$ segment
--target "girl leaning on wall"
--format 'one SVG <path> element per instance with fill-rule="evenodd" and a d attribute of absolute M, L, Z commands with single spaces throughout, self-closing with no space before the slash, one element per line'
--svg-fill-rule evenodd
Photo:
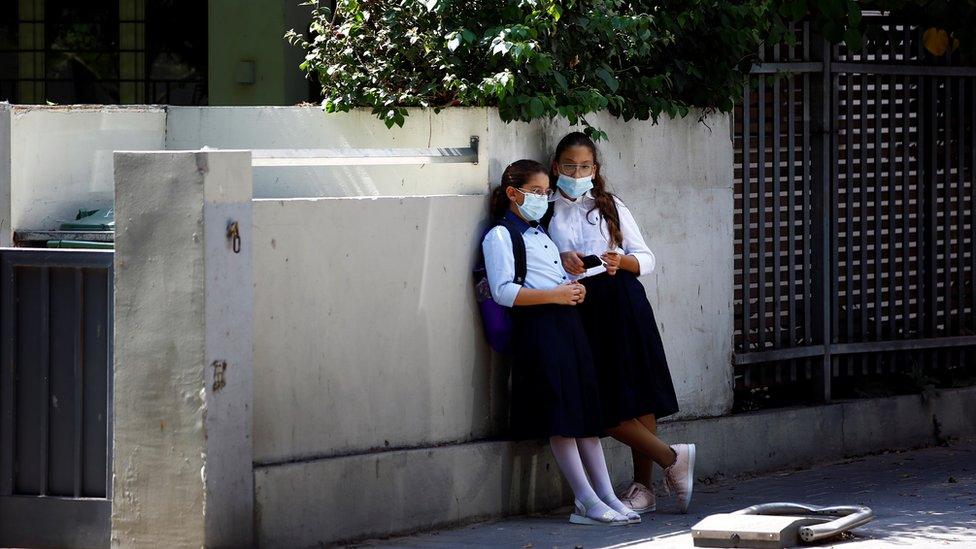
<path fill-rule="evenodd" d="M 557 145 L 550 169 L 551 182 L 558 188 L 547 216 L 549 232 L 560 251 L 564 268 L 569 274 L 579 278 L 587 291 L 587 299 L 578 309 L 594 357 L 602 406 L 602 419 L 607 434 L 630 446 L 633 456 L 633 482 L 621 495 L 622 502 L 640 513 L 655 511 L 657 502 L 652 491 L 652 461 L 665 470 L 665 485 L 677 498 L 680 512 L 687 512 L 692 496 L 696 448 L 694 444 L 668 444 L 656 436 L 656 421 L 678 411 L 677 401 L 660 334 L 644 288 L 638 277 L 654 270 L 655 258 L 645 243 L 635 219 L 623 202 L 607 190 L 594 142 L 583 133 L 575 132 L 565 136 Z M 587 271 L 583 260 L 589 256 L 598 256 L 602 265 Z"/>
<path fill-rule="evenodd" d="M 519 160 L 508 166 L 502 176 L 501 184 L 493 191 L 491 203 L 495 226 L 484 237 L 482 247 L 490 292 L 495 303 L 510 308 L 512 323 L 512 425 L 517 438 L 548 438 L 557 464 L 572 488 L 575 498 L 575 508 L 570 518 L 572 523 L 622 525 L 640 522 L 640 516 L 622 503 L 613 492 L 599 436 L 602 431 L 599 393 L 592 355 L 577 309 L 586 299 L 586 287 L 570 280 L 563 268 L 557 248 L 538 222 L 546 212 L 551 191 L 546 166 L 531 160 Z M 524 243 L 525 274 L 517 276 L 513 238 Z"/>

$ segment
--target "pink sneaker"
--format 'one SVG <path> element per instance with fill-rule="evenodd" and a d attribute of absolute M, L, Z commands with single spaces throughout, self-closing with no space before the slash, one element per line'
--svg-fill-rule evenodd
<path fill-rule="evenodd" d="M 654 493 L 641 483 L 634 482 L 621 494 L 620 499 L 622 503 L 639 514 L 643 514 L 648 512 L 652 512 L 656 510 L 656 499 Z"/>
<path fill-rule="evenodd" d="M 691 501 L 693 489 L 695 458 L 696 448 L 694 444 L 677 444 L 670 447 L 675 451 L 677 458 L 675 462 L 665 470 L 665 485 L 669 493 L 677 497 L 680 512 L 687 513 Z"/>

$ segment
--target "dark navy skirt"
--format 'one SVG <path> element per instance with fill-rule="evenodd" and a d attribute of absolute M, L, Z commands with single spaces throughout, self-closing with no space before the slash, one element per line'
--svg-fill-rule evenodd
<path fill-rule="evenodd" d="M 521 439 L 542 438 L 551 436 L 580 437 L 599 436 L 604 428 L 600 403 L 598 382 L 591 352 L 577 309 L 570 306 L 550 305 L 516 307 L 512 309 L 514 335 L 513 340 L 511 426 L 512 436 Z"/>
<path fill-rule="evenodd" d="M 587 289 L 585 300 L 578 308 L 595 360 L 599 380 L 604 426 L 610 429 L 625 420 L 651 414 L 660 419 L 678 412 L 677 400 L 660 335 L 651 305 L 647 299 L 644 288 L 635 275 L 619 269 L 613 277 L 605 273 L 580 280 Z"/>

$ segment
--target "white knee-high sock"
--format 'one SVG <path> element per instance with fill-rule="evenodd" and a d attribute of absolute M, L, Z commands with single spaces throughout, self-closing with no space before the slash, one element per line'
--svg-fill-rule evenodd
<path fill-rule="evenodd" d="M 614 493 L 601 443 L 598 437 L 577 438 L 576 440 L 582 462 L 598 497 L 616 511 L 625 515 L 636 513 L 621 502 Z"/>
<path fill-rule="evenodd" d="M 587 479 L 586 474 L 577 445 L 576 439 L 564 437 L 554 436 L 550 438 L 551 449 L 559 467 L 569 483 L 576 498 L 586 506 L 599 498 Z"/>
<path fill-rule="evenodd" d="M 557 436 L 552 436 L 550 440 L 550 446 L 557 463 L 560 469 L 572 488 L 576 500 L 582 504 L 586 515 L 592 518 L 600 516 L 611 509 L 595 492 L 587 479 L 586 471 L 583 465 L 577 443 L 577 439 Z"/>
<path fill-rule="evenodd" d="M 596 494 L 600 497 L 612 492 L 612 484 L 609 475 L 601 443 L 599 437 L 576 438 L 578 450 L 584 467 L 589 476 Z"/>

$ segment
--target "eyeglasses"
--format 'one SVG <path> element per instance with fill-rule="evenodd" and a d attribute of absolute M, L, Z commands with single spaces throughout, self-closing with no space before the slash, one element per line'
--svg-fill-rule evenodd
<path fill-rule="evenodd" d="M 586 174 L 591 173 L 595 166 L 595 164 L 572 164 L 566 163 L 564 164 L 559 164 L 560 171 L 564 174 L 568 175 L 577 173 Z"/>
<path fill-rule="evenodd" d="M 550 189 L 544 190 L 546 191 L 540 190 L 526 190 L 519 188 L 514 189 L 518 191 L 525 195 L 531 194 L 544 197 L 549 198 L 553 195 L 553 191 Z"/>

